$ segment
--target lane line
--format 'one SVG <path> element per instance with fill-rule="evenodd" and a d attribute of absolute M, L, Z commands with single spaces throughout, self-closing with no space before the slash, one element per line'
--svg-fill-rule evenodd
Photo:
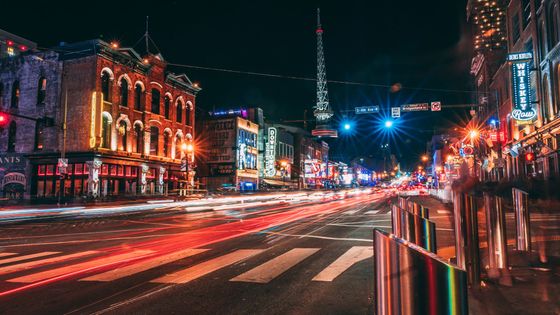
<path fill-rule="evenodd" d="M 63 261 L 99 253 L 99 251 L 85 251 L 82 252 L 60 256 L 53 257 L 40 260 L 23 263 L 18 264 L 0 268 L 0 275 L 16 272 L 47 264 Z"/>
<path fill-rule="evenodd" d="M 58 252 L 42 252 L 38 253 L 32 254 L 27 255 L 9 258 L 1 260 L 0 259 L 0 264 L 5 264 L 20 261 L 35 258 L 51 255 L 60 253 Z"/>
<path fill-rule="evenodd" d="M 312 279 L 314 281 L 325 281 L 330 282 L 340 275 L 355 264 L 363 260 L 373 257 L 373 246 L 354 246 L 347 251 Z"/>
<path fill-rule="evenodd" d="M 357 210 L 353 210 L 347 211 L 342 214 L 346 215 L 352 215 L 358 212 L 359 211 L 361 210 L 359 209 Z"/>
<path fill-rule="evenodd" d="M 207 261 L 180 271 L 169 274 L 151 281 L 153 283 L 176 284 L 184 284 L 230 265 L 258 254 L 264 251 L 264 249 L 242 249 Z"/>
<path fill-rule="evenodd" d="M 381 210 L 370 210 L 372 211 L 368 211 L 363 214 L 369 215 L 376 214 Z"/>
<path fill-rule="evenodd" d="M 209 249 L 187 249 L 160 256 L 155 257 L 145 261 L 143 261 L 119 268 L 95 275 L 78 280 L 81 281 L 97 281 L 106 282 L 115 280 L 136 274 L 153 268 L 179 260 L 191 256 L 207 251 Z"/>
<path fill-rule="evenodd" d="M 2 253 L 0 253 L 0 257 L 3 257 L 15 255 L 18 253 L 4 252 Z"/>
<path fill-rule="evenodd" d="M 270 260 L 265 263 L 229 280 L 231 281 L 238 282 L 268 283 L 269 282 L 308 257 L 320 250 L 320 248 L 295 248 L 277 257 Z"/>
<path fill-rule="evenodd" d="M 30 283 L 48 279 L 51 278 L 84 270 L 121 261 L 152 253 L 154 252 L 150 250 L 139 250 L 125 253 L 107 257 L 104 257 L 86 262 L 62 267 L 15 278 L 7 280 L 9 282 L 26 283 Z"/>

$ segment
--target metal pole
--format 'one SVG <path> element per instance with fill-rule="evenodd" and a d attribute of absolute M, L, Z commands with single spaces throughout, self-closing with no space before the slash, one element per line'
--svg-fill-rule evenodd
<path fill-rule="evenodd" d="M 504 275 L 503 280 L 511 284 L 511 279 L 508 272 L 508 255 L 507 250 L 506 223 L 505 214 L 503 210 L 503 202 L 502 198 L 492 195 L 488 193 L 484 193 L 484 204 L 486 220 L 486 224 L 488 248 L 488 277 L 492 279 L 497 279 L 502 278 L 500 274 Z"/>
<path fill-rule="evenodd" d="M 392 205 L 391 209 L 392 227 L 392 234 L 393 234 L 398 237 L 402 238 L 401 227 L 402 223 L 401 221 L 402 217 L 401 214 L 401 210 L 398 205 Z"/>
<path fill-rule="evenodd" d="M 465 213 L 464 194 L 454 189 L 453 194 L 454 223 L 455 239 L 455 246 L 456 264 L 460 269 L 466 270 L 465 247 L 465 230 L 463 215 Z"/>
<path fill-rule="evenodd" d="M 528 204 L 528 193 L 516 188 L 512 188 L 513 200 L 515 214 L 516 226 L 516 240 L 517 250 L 531 252 L 530 218 Z"/>
<path fill-rule="evenodd" d="M 468 283 L 473 286 L 478 287 L 480 280 L 480 264 L 479 249 L 478 224 L 477 209 L 478 211 L 477 201 L 476 197 L 472 195 L 465 195 L 465 221 L 466 229 L 465 227 L 466 237 L 466 263 Z"/>

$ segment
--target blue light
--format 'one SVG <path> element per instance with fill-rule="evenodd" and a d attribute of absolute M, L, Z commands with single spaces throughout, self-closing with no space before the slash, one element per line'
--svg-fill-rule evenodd
<path fill-rule="evenodd" d="M 393 121 L 391 120 L 387 120 L 384 122 L 384 126 L 387 128 L 391 128 L 393 125 Z"/>
<path fill-rule="evenodd" d="M 345 123 L 343 127 L 345 130 L 350 130 L 351 129 L 351 125 L 349 123 Z"/>

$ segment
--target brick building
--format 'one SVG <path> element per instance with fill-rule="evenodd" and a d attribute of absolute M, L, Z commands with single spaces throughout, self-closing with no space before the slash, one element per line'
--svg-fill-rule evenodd
<path fill-rule="evenodd" d="M 16 146 L 23 153 L 28 153 L 30 178 L 29 191 L 32 198 L 57 198 L 61 192 L 66 197 L 90 196 L 95 198 L 116 195 L 151 195 L 166 194 L 170 189 L 177 188 L 185 172 L 180 170 L 181 159 L 185 156 L 180 145 L 194 140 L 194 120 L 195 98 L 200 89 L 183 74 L 179 75 L 169 72 L 162 56 L 150 54 L 143 57 L 131 48 L 120 48 L 100 40 L 91 40 L 57 47 L 59 88 L 52 91 L 53 111 L 49 114 L 54 120 L 56 126 L 63 126 L 66 120 L 66 133 L 57 128 L 54 134 L 35 133 L 35 140 L 18 131 Z M 66 179 L 62 179 L 57 163 L 63 152 L 68 160 Z M 39 134 L 44 138 L 42 148 L 37 147 L 33 150 L 29 143 L 35 143 Z M 21 101 L 33 94 L 25 92 L 22 86 Z M 34 111 L 36 106 L 30 99 L 28 111 Z M 49 96 L 50 83 L 47 79 L 46 88 Z M 7 71 L 3 66 L 1 73 Z M 194 155 L 187 158 L 194 160 Z"/>

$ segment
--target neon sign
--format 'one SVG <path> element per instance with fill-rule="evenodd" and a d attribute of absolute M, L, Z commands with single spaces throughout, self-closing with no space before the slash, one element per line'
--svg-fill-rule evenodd
<path fill-rule="evenodd" d="M 268 127 L 268 137 L 265 149 L 265 175 L 268 177 L 272 177 L 276 175 L 275 159 L 276 151 L 276 147 L 277 129 L 273 127 Z"/>
<path fill-rule="evenodd" d="M 527 57 L 532 57 L 532 53 L 520 53 L 518 54 L 511 54 L 508 60 L 516 60 L 512 64 L 512 82 L 514 94 L 514 106 L 511 115 L 519 124 L 527 124 L 532 122 L 537 116 L 537 111 L 532 107 L 531 100 L 530 77 L 530 59 Z M 516 55 L 515 58 L 511 56 Z"/>

